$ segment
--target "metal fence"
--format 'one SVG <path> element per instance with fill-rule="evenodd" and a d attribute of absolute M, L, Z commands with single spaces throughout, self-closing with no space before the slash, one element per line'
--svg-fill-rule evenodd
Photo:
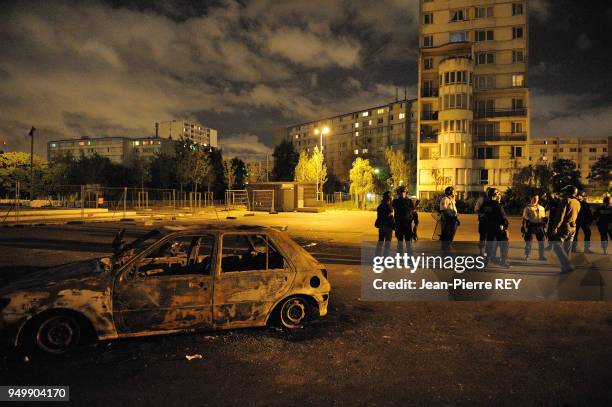
<path fill-rule="evenodd" d="M 97 185 L 58 185 L 46 186 L 43 190 L 38 192 L 35 199 L 22 199 L 24 186 L 17 180 L 13 186 L 9 195 L 0 198 L 0 222 L 13 218 L 25 215 L 27 211 L 51 209 L 105 209 L 110 212 L 141 211 L 154 210 L 158 212 L 182 210 L 196 210 L 214 206 L 213 193 L 205 191 L 197 192 L 172 189 L 113 187 L 108 187 Z"/>

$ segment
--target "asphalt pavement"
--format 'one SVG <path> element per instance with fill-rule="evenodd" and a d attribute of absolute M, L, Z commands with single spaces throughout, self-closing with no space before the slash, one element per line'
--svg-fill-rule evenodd
<path fill-rule="evenodd" d="M 301 223 L 291 217 L 286 231 L 302 244 L 327 266 L 333 288 L 329 316 L 300 335 L 290 336 L 272 328 L 151 337 L 92 344 L 62 358 L 25 357 L 9 353 L 3 360 L 0 375 L 2 384 L 69 385 L 72 403 L 79 405 L 238 405 L 273 406 L 280 405 L 610 405 L 612 401 L 612 346 L 612 305 L 608 302 L 373 302 L 361 301 L 360 242 L 372 238 L 370 215 L 359 214 L 353 224 L 365 229 L 344 234 L 336 229 L 349 218 L 317 218 L 314 213 L 309 219 L 326 219 Z M 0 229 L 0 281 L 10 280 L 36 268 L 105 255 L 118 228 L 126 226 L 129 239 L 156 225 L 118 222 Z M 272 215 L 239 221 L 282 224 L 283 218 Z M 197 354 L 202 358 L 186 359 Z"/>

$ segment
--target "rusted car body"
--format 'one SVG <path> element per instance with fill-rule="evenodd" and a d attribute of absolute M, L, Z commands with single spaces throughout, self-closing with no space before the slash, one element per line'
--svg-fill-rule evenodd
<path fill-rule="evenodd" d="M 216 227 L 202 229 L 156 230 L 128 245 L 123 245 L 113 257 L 73 263 L 33 273 L 0 289 L 0 329 L 3 339 L 14 345 L 29 343 L 47 352 L 62 353 L 74 346 L 87 331 L 100 340 L 189 331 L 265 326 L 274 318 L 286 329 L 299 329 L 308 319 L 326 316 L 330 289 L 325 268 L 285 234 L 275 229 L 260 227 Z"/>

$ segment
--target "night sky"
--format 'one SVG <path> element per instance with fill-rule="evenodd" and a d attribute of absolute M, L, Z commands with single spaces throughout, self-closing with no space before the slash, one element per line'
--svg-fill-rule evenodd
<path fill-rule="evenodd" d="M 0 141 L 6 150 L 29 150 L 28 129 L 33 125 L 38 128 L 36 152 L 44 156 L 48 139 L 109 135 L 140 136 L 154 134 L 154 122 L 176 118 L 192 118 L 219 130 L 219 140 L 227 154 L 263 154 L 275 145 L 274 132 L 278 127 L 389 102 L 395 98 L 396 88 L 414 98 L 417 78 L 417 0 L 285 1 L 227 1 L 204 2 L 184 1 L 77 2 L 35 1 L 1 2 L 0 9 Z M 609 44 L 612 22 L 612 3 L 607 1 L 531 0 L 529 85 L 532 89 L 532 136 L 569 134 L 581 136 L 612 135 L 612 61 Z"/>

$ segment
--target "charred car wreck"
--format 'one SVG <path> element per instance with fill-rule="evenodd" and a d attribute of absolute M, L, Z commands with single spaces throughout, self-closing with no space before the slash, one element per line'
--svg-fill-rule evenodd
<path fill-rule="evenodd" d="M 157 229 L 126 245 L 120 234 L 113 244 L 115 251 L 113 257 L 72 263 L 33 273 L 0 289 L 0 329 L 2 340 L 14 346 L 31 346 L 49 353 L 65 353 L 88 335 L 101 340 L 179 332 L 262 326 L 273 322 L 288 330 L 298 329 L 311 319 L 326 316 L 330 289 L 326 269 L 308 253 L 285 234 L 274 229 L 261 227 L 216 227 L 203 229 Z"/>

